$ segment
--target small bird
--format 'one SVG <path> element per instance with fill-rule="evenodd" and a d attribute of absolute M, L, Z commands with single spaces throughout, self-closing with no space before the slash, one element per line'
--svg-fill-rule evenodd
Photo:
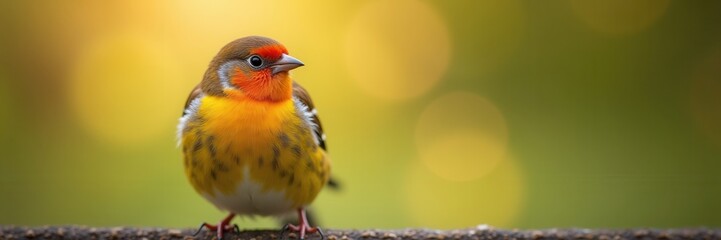
<path fill-rule="evenodd" d="M 290 78 L 289 71 L 305 65 L 299 60 L 290 56 L 284 46 L 272 39 L 258 36 L 249 36 L 232 41 L 223 47 L 210 63 L 200 84 L 194 88 L 187 100 L 178 127 L 178 140 L 183 152 L 185 173 L 196 192 L 220 209 L 230 213 L 216 225 L 204 223 L 200 226 L 217 232 L 218 239 L 222 238 L 225 231 L 231 231 L 234 227 L 229 223 L 237 215 L 248 215 L 277 216 L 298 211 L 298 225 L 288 224 L 283 229 L 298 232 L 301 239 L 307 234 L 318 232 L 323 238 L 321 228 L 311 227 L 307 220 L 305 208 L 310 205 L 330 178 L 330 160 L 326 152 L 325 136 L 316 110 L 308 92 Z"/>

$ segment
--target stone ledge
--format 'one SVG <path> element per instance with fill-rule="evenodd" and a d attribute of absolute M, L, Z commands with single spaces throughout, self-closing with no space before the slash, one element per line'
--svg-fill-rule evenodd
<path fill-rule="evenodd" d="M 533 240 L 550 239 L 590 239 L 607 240 L 630 239 L 662 239 L 666 240 L 683 239 L 721 239 L 721 229 L 692 228 L 686 229 L 619 229 L 615 230 L 575 229 L 514 230 L 496 229 L 482 225 L 475 228 L 442 231 L 438 230 L 422 229 L 380 230 L 375 229 L 361 230 L 353 230 L 331 229 L 325 230 L 327 240 L 355 239 L 381 239 L 385 240 L 400 239 L 485 239 L 520 240 L 529 239 Z M 192 236 L 196 229 L 147 228 L 125 227 L 103 228 L 80 226 L 52 226 L 30 227 L 6 225 L 0 227 L 0 240 L 11 239 L 168 239 L 215 239 L 214 233 L 204 230 L 197 236 Z M 228 233 L 224 239 L 253 239 L 257 240 L 266 239 L 280 239 L 280 230 L 245 230 L 239 233 Z M 320 239 L 317 234 L 312 234 L 305 239 Z M 295 234 L 289 234 L 286 239 L 296 239 Z"/>

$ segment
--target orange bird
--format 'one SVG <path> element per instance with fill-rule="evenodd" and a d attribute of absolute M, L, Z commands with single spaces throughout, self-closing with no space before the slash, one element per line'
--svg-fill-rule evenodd
<path fill-rule="evenodd" d="M 224 232 L 234 229 L 230 222 L 235 215 L 281 215 L 297 210 L 299 225 L 288 224 L 283 229 L 298 232 L 302 240 L 306 233 L 318 233 L 322 236 L 320 228 L 308 226 L 305 209 L 316 197 L 329 180 L 330 172 L 330 161 L 325 150 L 325 138 L 317 112 L 306 90 L 290 78 L 289 71 L 304 65 L 301 61 L 289 55 L 285 47 L 274 40 L 264 37 L 253 36 L 237 39 L 224 46 L 211 62 L 201 82 L 191 93 L 186 102 L 183 115 L 178 126 L 178 139 L 184 155 L 185 174 L 196 192 L 220 209 L 230 214 L 216 225 L 203 223 L 202 227 L 217 231 L 218 238 L 222 238 Z"/>

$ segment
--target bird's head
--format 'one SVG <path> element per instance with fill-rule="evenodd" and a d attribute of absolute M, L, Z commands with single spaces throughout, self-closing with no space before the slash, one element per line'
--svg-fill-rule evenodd
<path fill-rule="evenodd" d="M 235 98 L 248 98 L 260 101 L 279 101 L 289 99 L 292 95 L 292 83 L 288 71 L 304 65 L 301 61 L 289 55 L 285 47 L 276 41 L 265 37 L 251 36 L 238 39 L 224 46 L 211 62 L 201 84 L 204 92 L 211 95 L 222 96 L 227 96 Z"/>

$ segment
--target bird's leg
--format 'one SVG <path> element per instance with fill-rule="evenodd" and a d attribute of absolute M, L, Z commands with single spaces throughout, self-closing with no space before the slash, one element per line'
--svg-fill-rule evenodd
<path fill-rule="evenodd" d="M 288 224 L 284 227 L 282 231 L 282 236 L 288 230 L 299 233 L 299 238 L 304 239 L 306 233 L 312 234 L 318 232 L 321 237 L 321 239 L 325 239 L 324 233 L 322 231 L 319 227 L 313 227 L 309 226 L 308 221 L 306 216 L 306 212 L 304 208 L 300 208 L 297 210 L 299 219 L 299 223 L 297 226 L 292 224 Z"/>
<path fill-rule="evenodd" d="M 231 220 L 233 219 L 235 215 L 234 213 L 231 213 L 216 225 L 213 225 L 206 223 L 201 224 L 201 225 L 194 235 L 194 236 L 198 234 L 203 228 L 207 228 L 209 230 L 213 231 L 217 231 L 217 235 L 218 239 L 222 239 L 225 231 L 229 231 L 234 230 L 239 232 L 239 228 L 235 225 L 230 225 Z"/>

